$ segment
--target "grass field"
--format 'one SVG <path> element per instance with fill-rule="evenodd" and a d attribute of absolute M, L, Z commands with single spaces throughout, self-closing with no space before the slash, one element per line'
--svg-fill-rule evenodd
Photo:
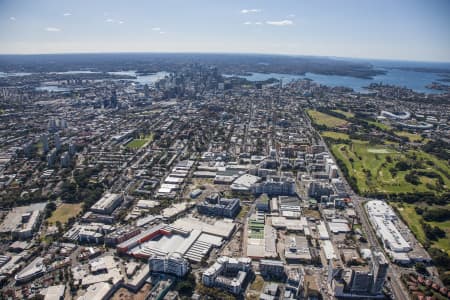
<path fill-rule="evenodd" d="M 425 207 L 427 204 L 415 204 L 401 203 L 403 204 L 392 202 L 394 203 L 390 203 L 397 208 L 403 219 L 419 241 L 424 244 L 426 237 L 424 232 L 420 223 L 423 219 L 422 216 L 418 215 L 415 210 L 415 206 Z M 450 254 L 450 221 L 443 222 L 425 222 L 433 226 L 437 226 L 446 232 L 446 237 L 436 241 L 432 241 L 432 247 L 440 249 Z"/>
<path fill-rule="evenodd" d="M 53 212 L 50 218 L 48 218 L 48 222 L 52 224 L 54 224 L 58 221 L 62 223 L 62 224 L 66 223 L 69 219 L 69 218 L 77 216 L 82 210 L 82 203 L 72 204 L 67 203 L 63 203 L 54 211 Z"/>
<path fill-rule="evenodd" d="M 380 122 L 371 121 L 367 121 L 367 123 L 373 125 L 377 127 L 381 130 L 384 131 L 388 131 L 392 129 L 392 127 L 390 125 L 384 124 Z"/>
<path fill-rule="evenodd" d="M 338 110 L 333 110 L 333 111 L 341 114 L 345 116 L 347 117 L 345 118 L 353 118 L 355 116 L 354 113 L 341 110 L 337 109 Z"/>
<path fill-rule="evenodd" d="M 239 213 L 236 218 L 239 219 L 241 219 L 246 216 L 248 212 L 250 209 L 251 208 L 247 205 L 243 205 L 241 208 L 241 211 Z"/>
<path fill-rule="evenodd" d="M 255 279 L 251 285 L 250 288 L 251 290 L 260 291 L 261 291 L 264 285 L 264 280 L 260 275 L 256 275 Z"/>
<path fill-rule="evenodd" d="M 138 149 L 142 148 L 145 144 L 152 141 L 153 139 L 153 134 L 149 134 L 151 135 L 143 136 L 142 136 L 138 139 L 134 139 L 126 145 L 127 148 L 132 149 Z"/>
<path fill-rule="evenodd" d="M 318 111 L 312 110 L 308 110 L 307 112 L 310 117 L 315 124 L 319 125 L 323 125 L 331 128 L 344 126 L 348 123 L 346 120 L 335 117 Z"/>
<path fill-rule="evenodd" d="M 436 192 L 443 192 L 450 187 L 450 181 L 447 176 L 450 172 L 449 168 L 445 162 L 429 154 L 416 150 L 412 150 L 400 153 L 394 147 L 390 146 L 369 145 L 367 141 L 360 141 L 354 140 L 350 145 L 342 144 L 336 144 L 331 146 L 331 150 L 334 156 L 345 164 L 349 172 L 349 176 L 354 177 L 360 192 L 404 193 L 425 192 L 429 191 Z M 444 186 L 439 188 L 438 179 L 425 176 L 418 176 L 420 183 L 415 185 L 406 181 L 405 177 L 411 170 L 402 171 L 398 170 L 394 176 L 391 171 L 400 160 L 415 165 L 414 170 L 431 172 L 439 174 L 444 182 Z"/>
<path fill-rule="evenodd" d="M 333 138 L 331 139 L 339 140 L 337 139 L 349 140 L 350 138 L 348 134 L 339 132 L 329 131 L 325 131 L 321 132 L 321 134 L 323 137 Z"/>
<path fill-rule="evenodd" d="M 395 131 L 394 134 L 400 137 L 406 137 L 411 142 L 419 142 L 423 140 L 422 136 L 421 136 L 418 134 L 411 133 L 406 131 Z"/>

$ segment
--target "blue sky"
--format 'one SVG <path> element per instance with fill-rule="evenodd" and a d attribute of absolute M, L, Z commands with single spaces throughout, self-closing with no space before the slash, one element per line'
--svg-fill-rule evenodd
<path fill-rule="evenodd" d="M 111 0 L 0 0 L 0 53 L 49 53 L 110 52 L 224 52 L 293 54 L 346 57 L 435 61 L 450 61 L 450 0 L 444 0 L 244 0 L 123 0 L 119 1 Z"/>

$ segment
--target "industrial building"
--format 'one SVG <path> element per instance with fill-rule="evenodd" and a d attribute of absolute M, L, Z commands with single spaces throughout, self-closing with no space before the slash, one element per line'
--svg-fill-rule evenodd
<path fill-rule="evenodd" d="M 119 253 L 126 253 L 138 258 L 148 258 L 155 255 L 160 256 L 165 256 L 174 253 L 178 253 L 184 258 L 196 263 L 200 262 L 210 252 L 213 247 L 220 247 L 223 241 L 223 237 L 218 235 L 214 235 L 205 231 L 198 227 L 194 229 L 182 226 L 173 226 L 162 223 L 142 232 L 139 234 L 123 242 L 116 247 Z"/>
<path fill-rule="evenodd" d="M 312 258 L 309 247 L 308 242 L 305 236 L 294 235 L 290 235 L 286 237 L 285 246 L 285 251 L 284 255 L 287 261 L 291 263 L 311 263 Z"/>
<path fill-rule="evenodd" d="M 254 185 L 262 179 L 260 177 L 249 174 L 244 174 L 239 177 L 232 183 L 230 187 L 233 192 L 244 193 L 250 193 L 251 190 Z"/>
<path fill-rule="evenodd" d="M 46 203 L 37 203 L 26 206 L 22 206 L 13 208 L 7 215 L 0 226 L 0 234 L 11 234 L 12 238 L 24 239 L 28 239 L 32 237 L 34 232 L 36 231 L 40 223 L 41 219 L 41 215 L 44 210 L 46 206 Z"/>
<path fill-rule="evenodd" d="M 91 211 L 101 214 L 111 214 L 114 210 L 114 209 L 118 207 L 123 200 L 123 195 L 119 194 L 107 193 L 91 207 Z"/>

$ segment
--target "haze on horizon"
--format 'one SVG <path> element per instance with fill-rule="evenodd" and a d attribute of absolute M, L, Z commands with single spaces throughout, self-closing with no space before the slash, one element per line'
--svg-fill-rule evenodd
<path fill-rule="evenodd" d="M 244 1 L 176 0 L 154 1 L 136 0 L 132 1 L 84 0 L 75 1 L 61 0 L 0 0 L 0 54 L 86 53 L 111 52 L 194 52 L 286 54 L 405 60 L 450 62 L 450 0 L 405 0 L 391 1 L 387 0 L 371 1 L 346 0 L 342 1 L 324 0 L 311 1 L 303 0 L 254 0 Z"/>

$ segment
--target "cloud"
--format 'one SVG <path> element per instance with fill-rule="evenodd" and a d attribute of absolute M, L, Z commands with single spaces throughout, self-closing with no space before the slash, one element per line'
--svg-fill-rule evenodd
<path fill-rule="evenodd" d="M 16 21 L 16 18 L 12 16 L 9 18 L 11 21 Z"/>
<path fill-rule="evenodd" d="M 63 16 L 66 17 L 73 15 L 70 13 L 64 13 Z"/>
<path fill-rule="evenodd" d="M 161 34 L 166 34 L 166 32 L 162 31 L 158 32 Z"/>
<path fill-rule="evenodd" d="M 241 12 L 243 14 L 257 13 L 261 12 L 261 9 L 242 9 Z"/>
<path fill-rule="evenodd" d="M 150 30 L 155 31 L 161 31 L 161 28 L 159 27 L 154 27 Z"/>
<path fill-rule="evenodd" d="M 247 25 L 263 25 L 263 23 L 261 22 L 253 22 L 247 21 L 242 24 Z"/>
<path fill-rule="evenodd" d="M 109 18 L 104 21 L 108 23 L 112 23 L 115 21 L 113 19 Z"/>
<path fill-rule="evenodd" d="M 288 20 L 281 20 L 279 21 L 266 21 L 266 24 L 276 26 L 287 26 L 295 24 L 292 22 L 294 21 Z"/>
<path fill-rule="evenodd" d="M 297 15 L 293 14 L 290 14 L 286 17 L 289 18 L 293 18 Z"/>
<path fill-rule="evenodd" d="M 52 27 L 47 27 L 46 26 L 45 31 L 52 32 L 60 32 L 61 30 L 60 28 Z"/>
<path fill-rule="evenodd" d="M 124 24 L 124 21 L 120 20 L 119 22 L 118 20 L 118 24 Z"/>

